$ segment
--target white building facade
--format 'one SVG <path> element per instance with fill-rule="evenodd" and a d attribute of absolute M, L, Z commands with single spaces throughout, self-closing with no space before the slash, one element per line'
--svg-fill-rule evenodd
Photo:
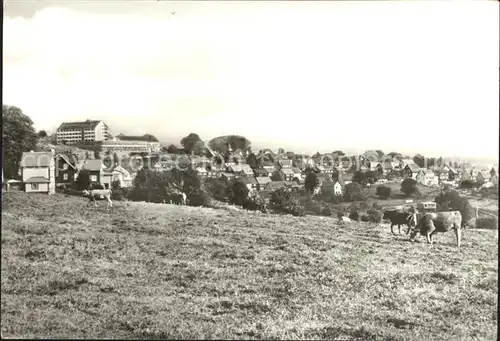
<path fill-rule="evenodd" d="M 110 133 L 108 126 L 103 121 L 95 120 L 87 120 L 83 122 L 64 122 L 57 130 L 56 135 L 57 143 L 75 144 L 78 143 L 92 141 L 105 141 L 109 139 Z"/>

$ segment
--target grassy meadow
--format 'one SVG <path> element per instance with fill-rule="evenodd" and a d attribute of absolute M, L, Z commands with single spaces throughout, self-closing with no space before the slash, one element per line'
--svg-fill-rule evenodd
<path fill-rule="evenodd" d="M 435 236 L 435 245 L 427 245 L 424 236 L 412 244 L 405 235 L 392 236 L 388 224 L 355 223 L 342 225 L 334 218 L 308 216 L 299 218 L 233 210 L 220 210 L 145 203 L 115 202 L 112 210 L 107 212 L 103 201 L 98 208 L 86 207 L 87 199 L 59 194 L 51 196 L 10 192 L 2 194 L 1 333 L 4 338 L 153 338 L 284 339 L 400 340 L 497 340 L 498 239 L 496 230 L 466 230 L 461 248 L 456 247 L 453 231 Z"/>

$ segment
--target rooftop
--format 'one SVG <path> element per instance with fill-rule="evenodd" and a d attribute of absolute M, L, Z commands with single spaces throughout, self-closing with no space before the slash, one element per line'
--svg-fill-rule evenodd
<path fill-rule="evenodd" d="M 21 163 L 21 167 L 49 167 L 51 163 L 51 160 L 53 160 L 52 152 L 23 152 L 22 154 Z"/>
<path fill-rule="evenodd" d="M 63 122 L 57 130 L 59 131 L 63 130 L 76 129 L 95 129 L 96 126 L 101 122 L 103 122 L 100 120 L 85 120 L 87 121 L 79 122 Z"/>

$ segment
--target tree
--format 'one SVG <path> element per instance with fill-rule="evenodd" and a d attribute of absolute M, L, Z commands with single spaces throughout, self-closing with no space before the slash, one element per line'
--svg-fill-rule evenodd
<path fill-rule="evenodd" d="M 111 185 L 111 189 L 113 190 L 117 190 L 121 188 L 121 185 L 119 180 L 115 180 L 113 181 L 112 181 Z"/>
<path fill-rule="evenodd" d="M 96 159 L 100 159 L 100 152 L 96 150 L 94 150 L 94 158 Z"/>
<path fill-rule="evenodd" d="M 358 183 L 363 186 L 365 186 L 367 182 L 367 178 L 365 173 L 361 171 L 356 171 L 353 175 L 352 181 Z"/>
<path fill-rule="evenodd" d="M 344 189 L 344 200 L 347 201 L 364 201 L 367 199 L 362 187 L 359 183 L 353 182 L 348 184 L 347 184 Z"/>
<path fill-rule="evenodd" d="M 283 148 L 279 148 L 278 150 L 278 154 L 282 155 L 283 153 L 284 155 L 285 151 Z"/>
<path fill-rule="evenodd" d="M 183 138 L 182 138 L 180 142 L 184 149 L 187 154 L 191 154 L 191 153 L 194 149 L 199 147 L 201 141 L 202 144 L 203 142 L 201 139 L 198 135 L 194 133 L 190 133 L 189 135 Z"/>
<path fill-rule="evenodd" d="M 2 116 L 3 134 L 2 138 L 3 154 L 3 165 L 4 177 L 7 179 L 14 178 L 18 175 L 19 165 L 23 152 L 27 152 L 36 148 L 38 137 L 33 126 L 33 123 L 30 117 L 24 114 L 20 108 L 14 106 L 2 105 Z"/>
<path fill-rule="evenodd" d="M 90 173 L 88 170 L 82 169 L 80 171 L 76 180 L 76 184 L 78 189 L 81 190 L 89 189 L 90 187 L 91 182 Z"/>
<path fill-rule="evenodd" d="M 398 158 L 396 157 L 401 156 L 401 154 L 396 152 L 391 152 L 387 154 L 389 156 L 394 159 L 394 158 Z"/>
<path fill-rule="evenodd" d="M 405 178 L 401 184 L 401 192 L 408 196 L 413 195 L 420 195 L 420 191 L 417 185 L 417 181 L 415 179 L 411 178 Z"/>
<path fill-rule="evenodd" d="M 236 180 L 230 185 L 229 198 L 230 203 L 237 205 L 242 206 L 245 200 L 248 196 L 249 191 L 247 186 L 242 182 L 240 180 Z"/>
<path fill-rule="evenodd" d="M 120 165 L 120 159 L 117 153 L 115 151 L 113 154 L 113 164 L 115 168 L 117 166 Z"/>
<path fill-rule="evenodd" d="M 272 173 L 271 178 L 272 181 L 285 181 L 286 179 L 283 173 L 279 171 L 276 171 Z"/>
<path fill-rule="evenodd" d="M 435 165 L 440 168 L 444 165 L 444 163 L 443 159 L 444 158 L 440 157 L 436 160 Z"/>
<path fill-rule="evenodd" d="M 345 153 L 344 152 L 340 150 L 337 150 L 332 153 L 333 154 L 339 156 L 345 156 Z"/>
<path fill-rule="evenodd" d="M 250 153 L 247 158 L 246 161 L 249 166 L 253 169 L 255 169 L 259 168 L 260 164 L 260 160 L 254 153 Z"/>
<path fill-rule="evenodd" d="M 381 150 L 376 150 L 376 152 L 378 156 L 380 159 L 385 155 L 383 151 Z"/>
<path fill-rule="evenodd" d="M 166 149 L 168 153 L 174 154 L 178 154 L 180 151 L 180 149 L 176 146 L 174 144 L 170 144 Z"/>
<path fill-rule="evenodd" d="M 425 168 L 426 161 L 424 156 L 420 154 L 418 154 L 414 156 L 413 161 L 421 168 Z"/>
<path fill-rule="evenodd" d="M 48 135 L 46 131 L 44 130 L 40 130 L 38 133 L 38 137 L 41 138 L 46 138 Z"/>
<path fill-rule="evenodd" d="M 494 168 L 492 167 L 490 171 L 490 176 L 492 177 L 496 176 L 496 172 Z"/>
<path fill-rule="evenodd" d="M 381 174 L 377 171 L 367 171 L 365 174 L 366 181 L 370 183 L 371 184 L 375 183 L 380 177 Z"/>
<path fill-rule="evenodd" d="M 306 176 L 304 184 L 305 189 L 310 192 L 313 193 L 314 191 L 318 186 L 318 181 L 316 173 L 313 171 L 309 171 L 307 175 Z"/>

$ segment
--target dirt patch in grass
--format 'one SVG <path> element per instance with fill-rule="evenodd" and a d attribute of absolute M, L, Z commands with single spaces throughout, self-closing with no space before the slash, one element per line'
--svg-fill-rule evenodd
<path fill-rule="evenodd" d="M 467 230 L 461 249 L 456 248 L 453 233 L 435 235 L 435 245 L 427 245 L 424 238 L 412 244 L 405 235 L 393 236 L 387 224 L 371 224 L 357 223 L 338 225 L 336 219 L 263 215 L 241 212 L 163 205 L 117 202 L 109 213 L 102 204 L 98 209 L 85 207 L 86 198 L 8 193 L 3 195 L 1 285 L 2 333 L 3 337 L 44 338 L 134 338 L 161 339 L 177 338 L 260 339 L 465 340 L 473 339 L 495 340 L 497 327 L 498 259 L 496 231 Z"/>

